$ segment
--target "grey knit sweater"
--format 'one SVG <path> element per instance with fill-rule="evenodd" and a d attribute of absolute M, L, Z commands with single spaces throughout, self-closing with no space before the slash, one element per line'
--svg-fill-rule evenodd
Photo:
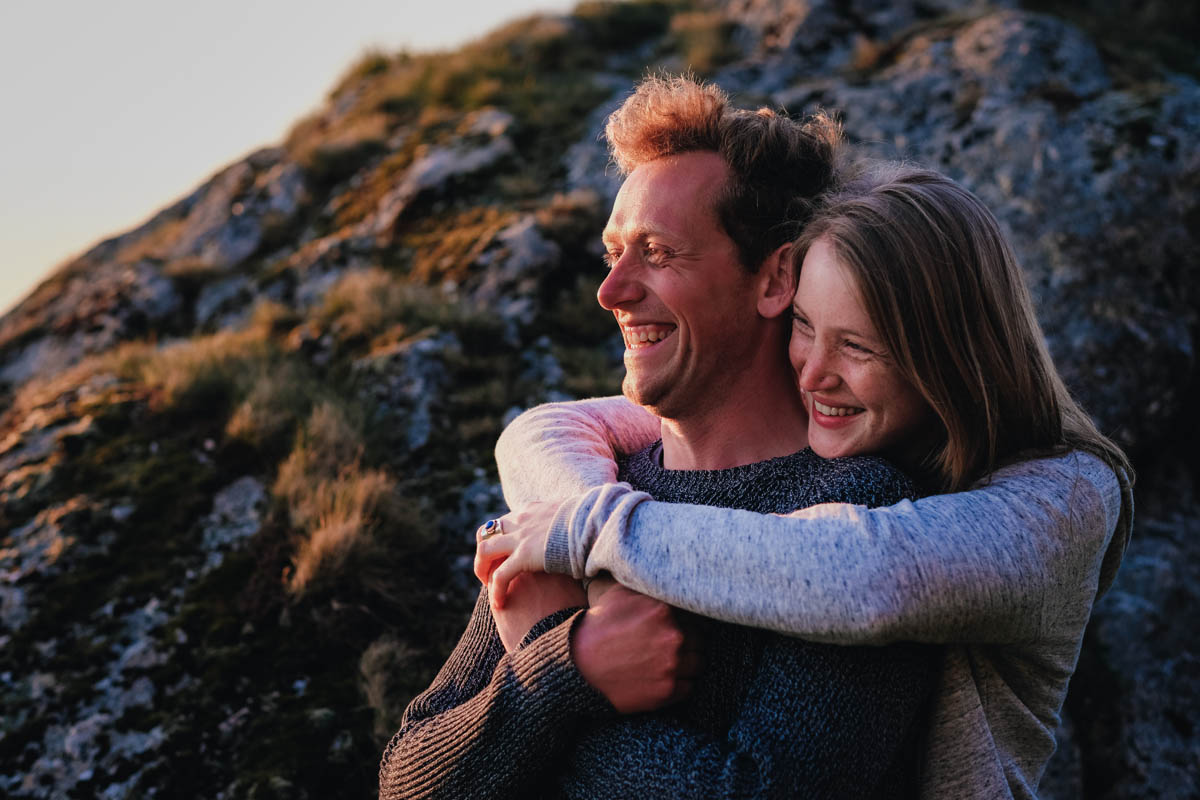
<path fill-rule="evenodd" d="M 526 412 L 509 426 L 496 447 L 507 502 L 516 509 L 533 500 L 563 500 L 546 556 L 546 568 L 584 576 L 606 571 L 633 589 L 710 617 L 784 632 L 814 641 L 882 644 L 902 640 L 948 644 L 938 684 L 922 776 L 922 798 L 1032 798 L 1054 745 L 1054 731 L 1092 605 L 1113 581 L 1130 534 L 1132 505 L 1128 483 L 1095 457 L 1079 451 L 1006 466 L 967 492 L 929 497 L 875 509 L 834 503 L 783 516 L 651 501 L 650 495 L 616 483 L 614 452 L 634 452 L 658 437 L 658 420 L 620 397 L 547 405 Z"/>
<path fill-rule="evenodd" d="M 940 649 L 926 646 L 847 647 L 813 644 L 767 632 L 698 618 L 706 661 L 691 697 L 685 703 L 651 714 L 619 716 L 583 682 L 569 659 L 569 634 L 574 615 L 563 611 L 538 624 L 514 654 L 505 656 L 482 597 L 465 635 L 432 686 L 413 701 L 381 764 L 381 796 L 487 797 L 538 794 L 583 798 L 723 797 L 906 798 L 915 790 L 919 728 L 932 688 Z M 875 505 L 913 496 L 905 477 L 877 458 L 822 460 L 807 450 L 785 458 L 721 471 L 668 471 L 659 466 L 657 445 L 625 461 L 622 476 L 657 498 L 673 502 L 697 502 L 771 512 L 836 500 Z M 524 661 L 525 680 L 513 662 Z"/>

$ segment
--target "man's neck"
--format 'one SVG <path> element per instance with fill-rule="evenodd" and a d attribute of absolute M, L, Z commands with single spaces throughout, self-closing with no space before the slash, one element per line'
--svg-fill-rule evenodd
<path fill-rule="evenodd" d="M 717 402 L 699 403 L 695 413 L 661 420 L 664 468 L 678 470 L 703 470 L 724 469 L 763 461 L 791 454 L 807 446 L 807 416 L 798 392 L 792 382 L 790 369 L 781 374 L 763 376 L 751 386 L 744 385 L 722 392 Z"/>

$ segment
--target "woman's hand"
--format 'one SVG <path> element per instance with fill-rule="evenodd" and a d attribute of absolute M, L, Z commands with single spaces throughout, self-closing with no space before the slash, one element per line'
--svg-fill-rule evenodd
<path fill-rule="evenodd" d="M 498 609 L 504 607 L 510 584 L 517 575 L 526 572 L 545 572 L 544 559 L 549 530 L 559 505 L 555 502 L 535 502 L 518 511 L 507 514 L 499 518 L 503 533 L 478 540 L 474 566 L 476 575 L 489 589 L 492 605 Z M 482 536 L 482 527 L 476 537 Z"/>

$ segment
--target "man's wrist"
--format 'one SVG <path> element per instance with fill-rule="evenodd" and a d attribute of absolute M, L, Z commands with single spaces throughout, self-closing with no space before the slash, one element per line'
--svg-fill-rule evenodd
<path fill-rule="evenodd" d="M 520 650 L 530 645 L 540 637 L 565 622 L 578 612 L 585 610 L 585 606 L 572 606 L 554 611 L 534 624 L 521 640 L 515 650 Z"/>

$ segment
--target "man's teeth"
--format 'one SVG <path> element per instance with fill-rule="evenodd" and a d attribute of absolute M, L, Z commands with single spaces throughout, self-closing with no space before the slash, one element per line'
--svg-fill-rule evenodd
<path fill-rule="evenodd" d="M 827 416 L 848 416 L 862 413 L 865 409 L 850 407 L 839 407 L 827 406 L 815 400 L 813 402 L 818 411 Z"/>
<path fill-rule="evenodd" d="M 646 344 L 653 344 L 666 338 L 674 329 L 644 329 L 640 330 L 624 329 L 626 345 L 631 346 Z"/>

